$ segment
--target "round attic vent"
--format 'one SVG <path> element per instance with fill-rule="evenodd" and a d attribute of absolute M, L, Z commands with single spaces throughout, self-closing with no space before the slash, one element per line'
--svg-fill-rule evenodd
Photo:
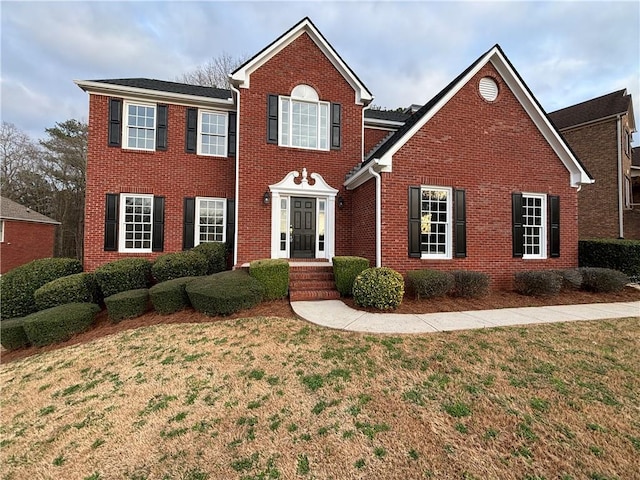
<path fill-rule="evenodd" d="M 480 80 L 479 85 L 479 91 L 481 96 L 486 100 L 491 102 L 496 100 L 498 93 L 498 86 L 495 80 L 489 77 L 485 77 Z"/>

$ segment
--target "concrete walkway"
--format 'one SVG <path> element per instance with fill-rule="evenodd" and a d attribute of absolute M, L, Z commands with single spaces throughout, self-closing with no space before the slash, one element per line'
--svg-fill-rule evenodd
<path fill-rule="evenodd" d="M 592 320 L 631 317 L 640 317 L 640 301 L 632 302 L 589 304 L 534 307 L 420 314 L 371 313 L 352 309 L 339 300 L 326 300 L 322 301 L 306 301 L 290 302 L 294 312 L 300 317 L 310 322 L 326 327 L 350 331 L 377 333 L 422 333 L 517 325 L 536 324 L 582 320 Z"/>

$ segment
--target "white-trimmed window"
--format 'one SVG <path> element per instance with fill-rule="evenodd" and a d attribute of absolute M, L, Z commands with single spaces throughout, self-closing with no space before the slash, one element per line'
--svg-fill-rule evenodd
<path fill-rule="evenodd" d="M 523 238 L 523 259 L 542 259 L 546 258 L 546 226 L 547 196 L 543 194 L 522 193 L 522 216 Z"/>
<path fill-rule="evenodd" d="M 156 128 L 156 105 L 139 103 L 125 102 L 124 107 L 124 117 L 123 144 L 125 148 L 139 150 L 147 150 L 151 151 L 155 150 Z"/>
<path fill-rule="evenodd" d="M 317 92 L 311 87 L 307 85 L 298 85 L 293 90 L 290 97 L 280 96 L 279 101 L 279 145 L 310 149 L 329 150 L 329 102 L 320 102 Z"/>
<path fill-rule="evenodd" d="M 4 242 L 4 230 L 5 224 L 4 220 L 0 220 L 0 242 Z"/>
<path fill-rule="evenodd" d="M 450 259 L 452 250 L 452 188 L 440 187 L 422 186 L 421 191 L 420 243 L 421 257 L 424 259 Z"/>
<path fill-rule="evenodd" d="M 226 199 L 220 198 L 216 198 L 196 197 L 195 240 L 193 244 L 197 245 L 201 243 L 216 242 L 226 242 Z"/>
<path fill-rule="evenodd" d="M 147 253 L 152 251 L 153 208 L 153 195 L 131 194 L 121 194 L 120 201 L 120 223 L 119 227 L 120 235 L 120 240 L 119 251 L 123 252 L 140 253 Z"/>
<path fill-rule="evenodd" d="M 198 121 L 198 149 L 197 153 L 201 155 L 220 156 L 227 157 L 227 133 L 228 113 L 200 110 Z"/>

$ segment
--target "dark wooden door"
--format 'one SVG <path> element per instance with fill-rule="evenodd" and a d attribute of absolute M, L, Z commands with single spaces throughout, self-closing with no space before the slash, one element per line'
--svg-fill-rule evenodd
<path fill-rule="evenodd" d="M 292 228 L 291 237 L 291 258 L 315 258 L 315 240 L 316 234 L 315 230 L 316 220 L 316 200 L 313 198 L 301 198 L 293 197 L 291 200 L 292 204 L 291 213 L 291 224 Z"/>

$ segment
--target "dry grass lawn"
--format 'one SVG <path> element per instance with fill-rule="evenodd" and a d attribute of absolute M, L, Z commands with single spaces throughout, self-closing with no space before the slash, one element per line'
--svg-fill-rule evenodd
<path fill-rule="evenodd" d="M 86 343 L 51 351 L 1 365 L 0 439 L 2 479 L 136 479 L 382 479 L 639 479 L 640 472 L 640 318 L 505 328 L 422 335 L 390 336 L 345 333 L 316 327 L 294 319 L 259 317 L 211 323 L 160 325 L 125 331 Z"/>

